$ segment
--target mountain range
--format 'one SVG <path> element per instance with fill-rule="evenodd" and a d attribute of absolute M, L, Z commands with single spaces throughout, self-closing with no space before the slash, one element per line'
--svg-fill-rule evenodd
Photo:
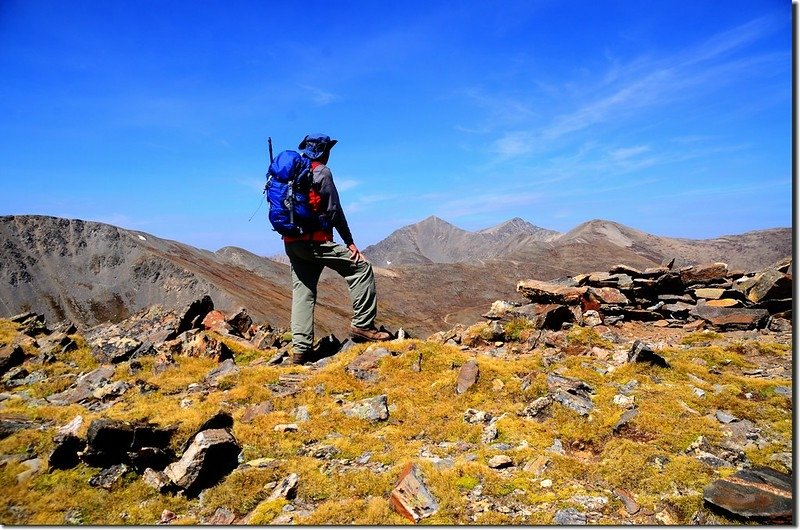
<path fill-rule="evenodd" d="M 499 225 L 475 232 L 470 232 L 457 227 L 435 216 L 431 216 L 420 222 L 397 230 L 380 242 L 365 249 L 364 254 L 374 263 L 382 266 L 408 264 L 433 263 L 455 263 L 497 257 L 511 252 L 530 242 L 541 243 L 551 241 L 560 236 L 558 232 L 538 227 L 519 218 L 514 218 Z"/>
<path fill-rule="evenodd" d="M 656 236 L 608 220 L 594 220 L 583 223 L 565 233 L 538 227 L 518 217 L 495 226 L 474 232 L 466 231 L 433 215 L 420 222 L 397 230 L 380 242 L 364 249 L 364 253 L 373 263 L 384 266 L 432 263 L 471 263 L 500 258 L 513 261 L 535 261 L 561 267 L 568 274 L 577 274 L 589 266 L 594 270 L 601 270 L 611 257 L 615 263 L 646 267 L 676 258 L 676 265 L 713 261 L 724 261 L 734 268 L 753 270 L 791 253 L 791 230 L 787 228 L 761 230 L 711 239 L 697 240 Z"/>
<path fill-rule="evenodd" d="M 519 218 L 476 232 L 465 231 L 434 216 L 401 229 L 363 251 L 375 265 L 379 296 L 379 323 L 392 327 L 402 327 L 419 336 L 464 323 L 474 322 L 490 303 L 514 292 L 517 280 L 528 278 L 549 279 L 608 269 L 619 263 L 644 269 L 674 259 L 677 265 L 718 261 L 727 262 L 732 269 L 758 270 L 792 254 L 791 228 L 778 228 L 703 240 L 676 239 L 651 235 L 610 221 L 592 220 L 565 233 L 539 228 Z M 31 309 L 43 313 L 52 321 L 67 319 L 82 327 L 123 319 L 141 309 L 157 303 L 169 308 L 182 307 L 208 293 L 219 307 L 228 312 L 244 306 L 256 320 L 288 328 L 291 300 L 289 266 L 233 246 L 212 252 L 144 233 L 95 222 L 42 216 L 1 216 L 0 221 L 0 314 L 10 315 Z M 349 326 L 350 308 L 345 282 L 328 270 L 322 276 L 316 316 L 317 332 L 344 335 Z"/>

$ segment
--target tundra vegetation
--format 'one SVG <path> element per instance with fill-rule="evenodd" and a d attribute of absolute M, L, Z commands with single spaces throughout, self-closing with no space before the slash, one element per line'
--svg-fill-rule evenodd
<path fill-rule="evenodd" d="M 347 366 L 378 346 L 360 343 L 313 366 L 270 365 L 266 362 L 279 348 L 253 349 L 214 331 L 200 332 L 227 344 L 239 369 L 209 384 L 206 375 L 220 364 L 214 357 L 176 355 L 166 370 L 156 370 L 157 356 L 144 356 L 114 365 L 113 382 L 123 381 L 130 388 L 105 408 L 52 404 L 44 398 L 68 389 L 77 377 L 101 366 L 82 334 L 69 334 L 77 347 L 45 362 L 36 359 L 43 353 L 21 334 L 18 324 L 0 319 L 0 344 L 24 344 L 27 370 L 43 375 L 2 392 L 0 419 L 29 421 L 35 427 L 15 430 L 0 440 L 0 523 L 35 525 L 80 524 L 155 524 L 170 512 L 173 525 L 206 523 L 220 510 L 250 524 L 289 522 L 301 524 L 406 524 L 410 521 L 392 509 L 390 498 L 403 466 L 416 463 L 438 508 L 423 524 L 552 524 L 555 513 L 572 507 L 597 524 L 649 523 L 739 522 L 704 507 L 703 489 L 715 480 L 735 473 L 737 465 L 725 462 L 711 466 L 690 449 L 700 439 L 711 448 L 725 444 L 725 426 L 714 416 L 720 411 L 757 426 L 757 435 L 740 447 L 747 464 L 792 472 L 778 456 L 792 451 L 791 396 L 776 389 L 792 387 L 790 338 L 773 333 L 658 330 L 635 324 L 554 331 L 532 348 L 538 332 L 527 319 L 518 316 L 495 329 L 487 322 L 466 329 L 458 340 L 398 340 L 382 345 L 386 351 L 367 378 L 356 377 Z M 104 418 L 177 427 L 170 443 L 176 453 L 209 417 L 226 410 L 233 418 L 232 434 L 242 449 L 239 467 L 195 497 L 158 491 L 130 469 L 106 489 L 88 484 L 100 469 L 81 463 L 69 469 L 47 469 L 47 458 L 54 448 L 57 429 L 79 416 L 84 418 L 76 436 L 85 438 L 93 420 Z M 523 413 L 529 404 L 548 395 L 551 373 L 591 386 L 591 411 L 585 415 L 556 402 L 534 417 Z M 669 360 L 669 367 L 624 360 L 633 338 L 649 334 L 657 353 Z M 377 421 L 346 414 L 345 404 L 385 395 L 389 419 Z M 462 366 L 476 360 L 480 375 L 464 393 L 454 392 Z M 276 484 L 293 473 L 299 478 L 292 496 L 271 496 Z M 301 382 L 292 394 L 276 395 L 274 387 L 289 378 Z M 265 402 L 272 404 L 265 413 L 243 420 L 249 406 Z M 510 466 L 495 469 L 488 464 L 498 455 L 509 456 Z M 467 421 L 470 410 L 488 414 L 492 421 Z M 620 428 L 618 423 L 634 403 L 637 414 Z M 44 461 L 37 472 L 26 473 L 34 456 Z M 765 377 L 764 366 L 788 368 Z"/>

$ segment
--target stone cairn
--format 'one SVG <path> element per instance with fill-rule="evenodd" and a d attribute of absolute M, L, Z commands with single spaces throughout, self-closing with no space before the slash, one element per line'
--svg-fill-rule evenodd
<path fill-rule="evenodd" d="M 680 327 L 690 330 L 709 328 L 722 331 L 768 328 L 773 331 L 791 331 L 792 289 L 791 258 L 787 258 L 764 270 L 747 273 L 730 269 L 726 263 L 708 263 L 675 269 L 672 262 L 664 266 L 640 270 L 621 264 L 606 272 L 597 272 L 549 281 L 523 280 L 518 282 L 516 289 L 532 302 L 525 305 L 497 301 L 486 317 L 497 318 L 508 314 L 527 317 L 539 328 L 558 329 L 571 324 L 591 326 L 602 324 L 611 325 L 624 321 L 640 321 L 663 327 Z"/>

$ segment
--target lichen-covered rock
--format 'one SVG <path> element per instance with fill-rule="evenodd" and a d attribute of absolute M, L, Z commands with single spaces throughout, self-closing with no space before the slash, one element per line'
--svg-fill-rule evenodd
<path fill-rule="evenodd" d="M 103 470 L 99 473 L 91 477 L 89 481 L 89 485 L 109 490 L 111 490 L 115 484 L 117 484 L 124 474 L 128 471 L 128 467 L 124 464 L 117 464 Z"/>
<path fill-rule="evenodd" d="M 378 369 L 381 359 L 391 355 L 391 352 L 385 348 L 372 346 L 366 350 L 347 365 L 345 369 L 347 373 L 360 380 L 370 382 L 375 382 L 379 379 Z"/>
<path fill-rule="evenodd" d="M 558 525 L 587 525 L 587 520 L 586 515 L 575 508 L 568 508 L 557 511 L 553 519 L 553 524 Z"/>
<path fill-rule="evenodd" d="M 110 365 L 103 365 L 92 371 L 80 376 L 70 388 L 62 392 L 48 396 L 47 401 L 53 404 L 60 405 L 74 404 L 93 397 L 93 391 L 108 383 L 115 371 L 114 367 Z"/>
<path fill-rule="evenodd" d="M 342 408 L 342 412 L 346 415 L 372 421 L 386 421 L 389 417 L 387 395 L 380 395 L 372 398 L 365 399 L 357 402 L 345 403 Z"/>

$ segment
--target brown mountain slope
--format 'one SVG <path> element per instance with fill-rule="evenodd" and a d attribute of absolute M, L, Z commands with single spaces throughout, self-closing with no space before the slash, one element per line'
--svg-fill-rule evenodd
<path fill-rule="evenodd" d="M 582 224 L 560 237 L 556 242 L 560 245 L 569 244 L 586 245 L 590 247 L 601 242 L 608 242 L 656 262 L 666 261 L 676 258 L 676 266 L 694 263 L 721 261 L 728 263 L 731 268 L 752 271 L 763 268 L 784 257 L 792 254 L 792 236 L 790 228 L 781 228 L 753 231 L 738 235 L 729 235 L 711 239 L 697 240 L 656 236 L 611 221 L 601 220 L 593 220 Z"/>
<path fill-rule="evenodd" d="M 167 307 L 181 307 L 207 293 L 221 309 L 231 311 L 242 305 L 256 318 L 280 326 L 288 326 L 291 303 L 289 267 L 259 257 L 241 249 L 226 248 L 214 253 L 142 233 L 99 223 L 40 216 L 0 216 L 0 243 L 4 249 L 0 267 L 0 313 L 11 314 L 31 309 L 45 313 L 49 320 L 56 321 L 66 318 L 80 325 L 89 326 L 106 320 L 117 321 L 151 304 L 161 304 Z M 340 323 L 349 318 L 341 304 L 322 299 L 317 310 L 320 332 L 329 332 L 342 327 Z M 347 297 L 345 285 L 327 287 L 333 298 Z"/>

